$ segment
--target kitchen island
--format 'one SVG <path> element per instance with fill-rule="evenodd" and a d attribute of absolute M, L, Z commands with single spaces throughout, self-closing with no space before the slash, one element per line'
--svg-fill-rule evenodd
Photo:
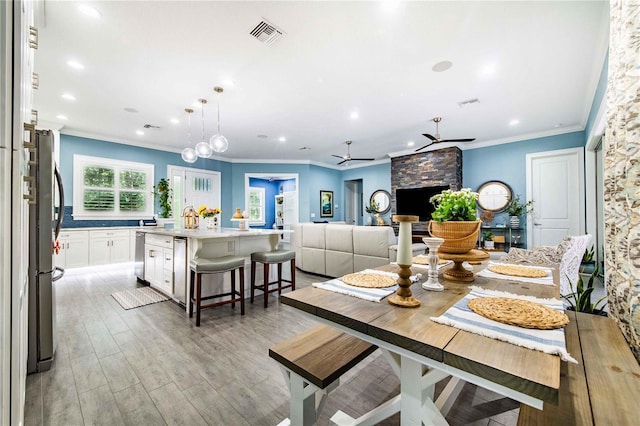
<path fill-rule="evenodd" d="M 185 305 L 189 286 L 189 260 L 197 258 L 214 258 L 226 256 L 242 256 L 246 258 L 245 275 L 245 282 L 250 283 L 250 257 L 252 252 L 277 250 L 282 234 L 292 231 L 268 229 L 255 229 L 241 230 L 237 228 L 191 229 L 176 229 L 143 227 L 138 230 L 145 231 L 144 280 L 153 287 L 161 291 L 180 303 Z M 229 273 L 223 275 L 207 275 L 203 277 L 203 294 L 217 294 L 228 292 L 230 287 Z M 262 277 L 261 271 L 257 276 Z"/>

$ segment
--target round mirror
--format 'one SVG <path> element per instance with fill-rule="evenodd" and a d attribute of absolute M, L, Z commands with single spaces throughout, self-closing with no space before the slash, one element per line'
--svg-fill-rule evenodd
<path fill-rule="evenodd" d="M 385 190 L 376 190 L 371 196 L 370 200 L 370 204 L 377 203 L 378 208 L 377 212 L 382 214 L 386 213 L 390 210 L 391 206 L 391 197 L 389 192 Z"/>
<path fill-rule="evenodd" d="M 504 210 L 511 200 L 512 196 L 511 188 L 505 183 L 498 181 L 489 181 L 482 184 L 477 191 L 479 195 L 477 203 L 481 209 L 496 212 Z"/>

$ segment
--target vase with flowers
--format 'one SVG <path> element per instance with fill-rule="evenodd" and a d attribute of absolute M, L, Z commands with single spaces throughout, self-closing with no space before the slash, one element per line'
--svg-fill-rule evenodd
<path fill-rule="evenodd" d="M 218 215 L 220 215 L 222 211 L 219 207 L 211 208 L 207 208 L 204 204 L 198 208 L 198 215 L 204 218 L 207 228 L 210 229 L 216 228 L 218 225 Z"/>
<path fill-rule="evenodd" d="M 444 239 L 444 243 L 440 246 L 439 250 L 445 253 L 461 254 L 470 251 L 476 244 L 481 223 L 476 217 L 477 211 L 476 202 L 479 194 L 465 188 L 458 191 L 446 190 L 431 197 L 429 201 L 435 206 L 435 210 L 432 214 L 432 219 L 429 224 L 429 232 L 432 236 Z"/>

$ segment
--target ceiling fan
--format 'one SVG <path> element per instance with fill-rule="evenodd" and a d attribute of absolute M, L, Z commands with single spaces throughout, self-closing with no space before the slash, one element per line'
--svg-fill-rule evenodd
<path fill-rule="evenodd" d="M 336 165 L 344 164 L 343 163 L 351 161 L 372 161 L 376 159 L 374 158 L 352 158 L 350 154 L 350 146 L 352 143 L 352 141 L 344 141 L 347 146 L 347 154 L 342 156 L 338 155 L 332 155 L 332 156 L 343 159 Z"/>
<path fill-rule="evenodd" d="M 438 131 L 439 127 L 439 124 L 443 118 L 439 117 L 435 117 L 432 121 L 436 123 L 436 132 L 435 136 L 428 134 L 422 134 L 426 137 L 432 141 L 430 143 L 415 150 L 417 152 L 433 144 L 439 143 L 450 142 L 470 142 L 475 140 L 475 138 L 457 139 L 441 139 Z"/>

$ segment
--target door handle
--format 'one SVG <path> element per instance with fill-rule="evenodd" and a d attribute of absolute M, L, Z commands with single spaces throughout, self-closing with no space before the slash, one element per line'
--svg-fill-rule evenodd
<path fill-rule="evenodd" d="M 540 226 L 543 224 L 536 222 L 534 222 L 534 226 Z"/>

